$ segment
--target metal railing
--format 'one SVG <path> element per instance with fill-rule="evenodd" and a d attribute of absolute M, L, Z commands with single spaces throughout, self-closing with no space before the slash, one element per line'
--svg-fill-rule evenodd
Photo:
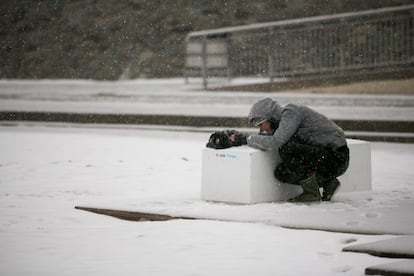
<path fill-rule="evenodd" d="M 356 12 L 256 24 L 194 32 L 189 33 L 186 38 L 187 50 L 185 72 L 186 81 L 189 77 L 202 77 L 206 88 L 208 79 L 217 76 L 230 78 L 251 76 L 260 77 L 269 77 L 271 82 L 275 78 L 305 77 L 323 74 L 336 76 L 353 72 L 371 72 L 414 67 L 414 5 L 401 6 Z"/>

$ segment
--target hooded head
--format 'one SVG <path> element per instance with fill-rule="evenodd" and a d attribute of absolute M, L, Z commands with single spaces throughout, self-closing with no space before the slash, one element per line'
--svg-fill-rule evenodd
<path fill-rule="evenodd" d="M 268 120 L 269 121 L 277 126 L 281 118 L 281 114 L 282 110 L 281 106 L 274 100 L 270 98 L 264 98 L 255 103 L 250 110 L 250 112 L 248 116 L 249 122 L 255 125 L 256 126 L 263 122 L 264 120 Z"/>

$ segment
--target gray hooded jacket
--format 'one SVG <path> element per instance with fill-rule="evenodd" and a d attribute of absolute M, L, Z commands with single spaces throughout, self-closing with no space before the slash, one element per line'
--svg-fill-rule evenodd
<path fill-rule="evenodd" d="M 269 98 L 265 98 L 253 105 L 248 116 L 250 121 L 252 121 L 257 118 L 263 118 L 275 122 L 278 127 L 272 136 L 263 135 L 250 135 L 247 140 L 249 146 L 263 150 L 278 150 L 284 144 L 290 140 L 294 135 L 300 140 L 307 144 L 320 146 L 328 148 L 335 149 L 346 145 L 346 139 L 343 130 L 332 121 L 323 115 L 307 107 L 293 104 L 289 104 L 282 108 L 276 101 Z"/>

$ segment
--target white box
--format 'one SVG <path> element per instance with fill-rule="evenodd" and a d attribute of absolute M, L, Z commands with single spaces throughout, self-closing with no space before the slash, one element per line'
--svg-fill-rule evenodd
<path fill-rule="evenodd" d="M 347 139 L 347 143 L 350 151 L 350 161 L 349 166 L 346 172 L 338 178 L 341 183 L 338 193 L 360 191 L 372 190 L 371 156 L 371 146 L 369 142 L 360 140 L 351 139 Z"/>
<path fill-rule="evenodd" d="M 301 192 L 300 186 L 281 183 L 274 177 L 273 172 L 277 164 L 280 163 L 280 156 L 275 152 L 265 152 L 245 146 L 241 147 L 235 147 L 223 150 L 216 150 L 207 148 L 203 150 L 202 165 L 202 175 L 201 198 L 205 200 L 250 204 L 252 203 L 278 201 L 285 200 Z"/>
<path fill-rule="evenodd" d="M 275 168 L 281 161 L 278 153 L 262 151 L 246 146 L 234 147 L 222 150 L 216 150 L 208 148 L 203 149 L 202 158 L 202 175 L 201 196 L 202 200 L 249 204 L 263 202 L 283 201 L 295 196 L 301 192 L 300 186 L 282 183 L 275 178 L 273 173 Z M 341 185 L 339 192 L 345 192 L 371 189 L 371 159 L 370 144 L 364 141 L 348 139 L 348 144 L 350 148 L 350 165 L 346 173 L 340 177 Z"/>

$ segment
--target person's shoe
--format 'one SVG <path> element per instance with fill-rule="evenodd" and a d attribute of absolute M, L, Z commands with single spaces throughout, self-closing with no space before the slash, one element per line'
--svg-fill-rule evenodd
<path fill-rule="evenodd" d="M 327 182 L 322 185 L 323 189 L 322 197 L 322 201 L 330 201 L 337 191 L 339 186 L 340 186 L 340 181 L 336 178 L 333 179 Z"/>
<path fill-rule="evenodd" d="M 305 179 L 299 181 L 299 183 L 303 189 L 303 193 L 295 197 L 288 200 L 288 202 L 313 202 L 320 201 L 321 199 L 321 195 L 320 195 L 318 182 L 315 174 L 314 174 L 309 177 Z"/>

